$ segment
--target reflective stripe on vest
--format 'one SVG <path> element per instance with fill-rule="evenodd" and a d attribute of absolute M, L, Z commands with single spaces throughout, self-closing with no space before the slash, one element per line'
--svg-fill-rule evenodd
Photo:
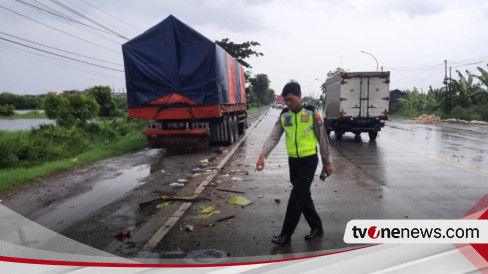
<path fill-rule="evenodd" d="M 313 111 L 303 108 L 296 115 L 294 112 L 289 110 L 281 114 L 281 122 L 286 135 L 286 144 L 288 156 L 294 158 L 300 158 L 316 154 L 316 149 L 318 141 L 315 135 L 313 127 Z"/>

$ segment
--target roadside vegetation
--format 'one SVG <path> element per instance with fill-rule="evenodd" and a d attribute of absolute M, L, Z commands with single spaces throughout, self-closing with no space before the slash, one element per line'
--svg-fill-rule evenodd
<path fill-rule="evenodd" d="M 405 118 L 409 119 L 417 117 L 423 114 L 434 114 L 443 119 L 447 119 L 452 118 L 470 121 L 474 120 L 483 121 L 488 121 L 488 70 L 478 67 L 479 74 L 474 74 L 467 70 L 464 74 L 456 70 L 458 79 L 451 79 L 448 83 L 448 88 L 446 93 L 446 88 L 436 89 L 430 88 L 426 93 L 420 92 L 415 88 L 412 90 L 405 90 L 403 98 L 398 99 L 400 106 L 398 110 L 392 117 L 395 118 Z"/>
<path fill-rule="evenodd" d="M 119 109 L 117 104 L 110 94 L 110 88 L 99 86 L 88 90 L 87 95 L 72 94 L 67 96 L 59 95 L 47 95 L 42 102 L 42 107 L 45 112 L 44 116 L 56 121 L 56 125 L 50 124 L 40 126 L 31 130 L 15 131 L 0 131 L 0 193 L 18 187 L 23 183 L 55 172 L 90 163 L 101 159 L 120 155 L 146 147 L 148 142 L 142 132 L 145 121 L 136 119 L 128 120 L 126 109 Z"/>

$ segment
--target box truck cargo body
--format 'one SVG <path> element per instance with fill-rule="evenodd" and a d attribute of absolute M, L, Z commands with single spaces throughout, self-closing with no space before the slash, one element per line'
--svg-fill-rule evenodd
<path fill-rule="evenodd" d="M 244 69 L 237 61 L 219 46 L 173 16 L 170 16 L 161 22 L 133 39 L 122 45 L 129 111 L 129 117 L 151 120 L 143 132 L 147 136 L 150 147 L 207 147 L 210 142 L 224 142 L 231 144 L 246 130 L 247 120 Z"/>
<path fill-rule="evenodd" d="M 326 89 L 324 109 L 324 114 L 327 133 L 334 131 L 336 138 L 340 140 L 345 132 L 352 132 L 359 139 L 361 132 L 367 132 L 371 140 L 375 140 L 379 131 L 384 127 L 385 120 L 388 120 L 390 72 L 341 72 L 334 75 L 326 80 Z"/>

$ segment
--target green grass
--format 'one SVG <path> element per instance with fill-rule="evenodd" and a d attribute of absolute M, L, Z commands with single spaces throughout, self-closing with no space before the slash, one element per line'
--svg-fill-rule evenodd
<path fill-rule="evenodd" d="M 259 107 L 255 106 L 250 107 L 247 111 L 249 113 L 255 111 L 259 109 L 269 107 L 267 106 L 263 106 Z"/>
<path fill-rule="evenodd" d="M 113 143 L 98 146 L 73 158 L 69 159 L 59 160 L 42 164 L 34 167 L 5 169 L 0 169 L 0 194 L 19 187 L 30 181 L 43 177 L 53 173 L 63 171 L 71 168 L 80 166 L 95 162 L 99 160 L 120 155 L 139 150 L 147 146 L 147 142 L 146 138 L 142 133 L 138 133 L 124 137 L 118 141 Z"/>
<path fill-rule="evenodd" d="M 0 119 L 12 120 L 15 119 L 48 119 L 48 118 L 45 113 L 41 113 L 38 111 L 32 111 L 22 114 L 15 113 L 11 116 L 8 116 L 0 115 Z"/>

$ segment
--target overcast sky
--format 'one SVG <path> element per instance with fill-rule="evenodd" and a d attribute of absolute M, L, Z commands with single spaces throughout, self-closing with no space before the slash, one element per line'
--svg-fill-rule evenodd
<path fill-rule="evenodd" d="M 341 67 L 349 71 L 375 71 L 377 58 L 379 69 L 391 71 L 390 89 L 411 89 L 415 87 L 427 91 L 430 84 L 435 88 L 441 87 L 444 76 L 444 60 L 448 59 L 448 65 L 453 67 L 453 79 L 457 70 L 478 73 L 477 66 L 488 67 L 488 1 L 420 0 L 363 1 L 325 0 L 262 0 L 208 0 L 151 1 L 139 0 L 50 0 L 0 0 L 0 92 L 6 91 L 21 94 L 39 94 L 51 91 L 61 92 L 72 89 L 82 90 L 95 85 L 107 85 L 119 92 L 125 89 L 121 44 L 143 32 L 172 14 L 213 41 L 228 38 L 237 43 L 252 40 L 262 44 L 255 49 L 262 52 L 265 56 L 249 59 L 253 75 L 261 73 L 267 74 L 276 93 L 280 93 L 284 84 L 291 79 L 300 81 L 304 95 L 319 95 L 320 87 L 328 71 Z M 88 25 L 83 25 L 59 18 L 53 14 L 66 16 Z M 71 60 L 33 49 L 33 47 L 79 60 Z M 73 52 L 77 55 L 55 49 Z M 373 57 L 360 51 L 371 53 Z M 56 48 L 47 48 L 38 44 Z"/>

